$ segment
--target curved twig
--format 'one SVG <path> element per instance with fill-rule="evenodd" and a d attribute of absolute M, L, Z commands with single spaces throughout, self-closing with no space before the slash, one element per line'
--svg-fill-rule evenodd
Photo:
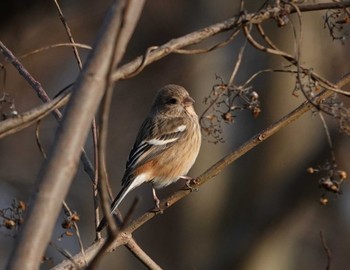
<path fill-rule="evenodd" d="M 187 49 L 178 49 L 174 51 L 174 53 L 183 54 L 202 54 L 210 52 L 223 47 L 230 43 L 238 34 L 241 31 L 238 29 L 232 33 L 227 39 L 222 42 L 218 43 L 211 47 L 207 49 L 191 49 L 185 50 Z"/>
<path fill-rule="evenodd" d="M 55 44 L 43 47 L 30 52 L 22 55 L 17 57 L 19 58 L 17 59 L 22 59 L 33 55 L 44 51 L 49 50 L 53 48 L 66 47 L 73 47 L 86 49 L 90 50 L 93 48 L 90 46 L 85 44 L 77 43 L 57 43 L 59 44 Z"/>

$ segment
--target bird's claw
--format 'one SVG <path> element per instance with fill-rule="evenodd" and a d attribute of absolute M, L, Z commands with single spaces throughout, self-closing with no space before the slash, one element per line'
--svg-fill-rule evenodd
<path fill-rule="evenodd" d="M 189 180 L 188 178 L 186 182 L 186 186 L 189 190 L 190 189 L 191 192 L 196 191 L 198 191 L 198 188 L 197 187 L 193 187 L 193 185 L 197 185 L 198 183 L 198 179 L 193 178 L 189 178 Z"/>

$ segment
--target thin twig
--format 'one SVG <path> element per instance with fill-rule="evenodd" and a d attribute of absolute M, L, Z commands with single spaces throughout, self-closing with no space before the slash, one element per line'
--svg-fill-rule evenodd
<path fill-rule="evenodd" d="M 86 259 L 84 247 L 81 239 L 80 232 L 79 228 L 76 222 L 72 220 L 74 228 L 76 232 L 76 234 L 79 244 L 83 259 L 85 263 L 85 265 L 87 265 L 87 261 Z M 66 202 L 67 201 L 63 201 L 63 206 L 65 211 L 68 215 L 70 218 L 73 214 L 73 213 Z"/>
<path fill-rule="evenodd" d="M 49 244 L 51 246 L 56 250 L 63 256 L 69 260 L 72 264 L 75 269 L 79 269 L 79 267 L 78 263 L 75 262 L 72 256 L 69 252 L 69 251 L 58 246 L 58 245 L 51 241 Z"/>
<path fill-rule="evenodd" d="M 40 131 L 39 127 L 41 122 L 39 119 L 36 124 L 35 133 L 36 142 L 40 152 L 44 159 L 46 159 L 46 154 L 44 148 L 41 143 L 40 140 Z"/>
<path fill-rule="evenodd" d="M 94 222 L 96 234 L 96 238 L 97 240 L 101 238 L 101 233 L 96 231 L 98 225 L 100 220 L 99 203 L 98 192 L 99 176 L 99 172 L 98 151 L 98 134 L 95 117 L 94 120 L 92 124 L 92 134 L 94 159 L 95 177 L 94 177 L 92 186 L 94 207 L 94 212 L 95 222 Z"/>
<path fill-rule="evenodd" d="M 220 92 L 218 93 L 216 93 L 215 97 L 202 113 L 199 118 L 199 124 L 200 122 L 201 126 L 203 126 L 202 123 L 207 112 L 214 106 L 221 96 L 225 93 L 225 89 L 224 87 L 220 87 Z"/>
<path fill-rule="evenodd" d="M 331 268 L 331 264 L 332 256 L 331 251 L 328 246 L 325 239 L 324 235 L 322 231 L 320 231 L 320 237 L 322 245 L 323 248 L 326 254 L 327 258 L 326 270 L 330 270 Z"/>
<path fill-rule="evenodd" d="M 90 50 L 93 48 L 90 46 L 85 44 L 77 43 L 57 43 L 59 44 L 55 44 L 40 48 L 25 54 L 18 56 L 18 59 L 22 59 L 33 55 L 38 53 L 46 51 L 54 48 L 65 47 L 73 47 L 86 49 Z"/>
<path fill-rule="evenodd" d="M 183 54 L 188 54 L 186 55 L 193 54 L 202 54 L 210 52 L 223 47 L 230 43 L 238 34 L 240 31 L 240 29 L 238 29 L 232 33 L 227 39 L 219 43 L 218 43 L 211 47 L 206 49 L 187 49 L 189 50 L 184 49 L 180 49 L 174 50 L 174 53 Z"/>
<path fill-rule="evenodd" d="M 297 5 L 291 2 L 290 3 L 287 3 L 292 6 L 296 11 L 297 16 L 299 25 L 299 39 L 298 37 L 296 29 L 296 27 L 293 22 L 294 21 L 291 21 L 291 25 L 292 25 L 295 43 L 294 42 L 295 48 L 295 52 L 297 56 L 297 60 L 300 61 L 301 53 L 301 47 L 303 35 L 303 29 L 302 18 L 301 20 L 302 15 L 300 10 Z"/>
<path fill-rule="evenodd" d="M 0 41 L 0 49 L 5 57 L 15 66 L 18 71 L 22 76 L 30 85 L 33 88 L 40 99 L 45 102 L 49 102 L 50 100 L 49 96 L 46 93 L 39 82 L 35 79 L 21 63 L 5 45 Z M 54 110 L 54 114 L 55 118 L 59 121 L 61 119 L 62 115 L 58 109 Z"/>
<path fill-rule="evenodd" d="M 296 78 L 297 76 L 297 81 L 299 84 L 300 89 L 304 96 L 308 101 L 310 103 L 316 108 L 319 109 L 319 105 L 315 103 L 314 102 L 305 91 L 301 76 L 301 75 L 305 70 L 302 69 L 300 65 L 300 56 L 301 52 L 300 52 L 302 37 L 302 26 L 301 13 L 297 6 L 295 4 L 291 3 L 290 3 L 296 10 L 297 12 L 299 24 L 299 38 L 297 37 L 296 28 L 292 21 L 291 23 L 293 31 L 295 48 L 294 47 L 296 56 L 295 63 L 297 69 Z"/>
<path fill-rule="evenodd" d="M 257 24 L 255 25 L 258 31 L 258 32 L 265 41 L 270 47 L 271 48 L 277 50 L 278 50 L 277 46 L 276 46 L 265 32 L 261 24 Z"/>
<path fill-rule="evenodd" d="M 145 67 L 149 56 L 152 51 L 158 48 L 158 46 L 152 46 L 148 48 L 147 47 L 146 53 L 142 56 L 142 60 L 139 66 L 135 71 L 133 71 L 124 78 L 122 79 L 128 79 L 133 77 L 139 74 L 144 68 Z"/>
<path fill-rule="evenodd" d="M 232 85 L 234 80 L 236 76 L 242 61 L 244 52 L 245 49 L 247 44 L 247 40 L 245 40 L 243 45 L 242 45 L 238 54 L 238 57 L 231 75 L 229 80 L 228 85 L 230 86 Z"/>
<path fill-rule="evenodd" d="M 244 10 L 244 0 L 240 0 L 240 12 L 243 12 Z"/>
<path fill-rule="evenodd" d="M 244 33 L 248 40 L 253 46 L 259 50 L 272 54 L 279 56 L 281 56 L 285 58 L 289 61 L 290 61 L 294 64 L 295 64 L 295 60 L 293 56 L 287 53 L 280 50 L 275 49 L 266 47 L 257 42 L 251 35 L 249 29 L 247 25 L 244 25 L 243 27 Z"/>
<path fill-rule="evenodd" d="M 336 159 L 335 154 L 331 137 L 329 129 L 322 112 L 318 112 L 318 116 L 319 116 L 323 125 L 324 130 L 326 135 L 327 142 L 329 146 L 332 158 L 332 164 L 334 164 L 336 163 Z"/>
<path fill-rule="evenodd" d="M 268 69 L 263 69 L 265 70 L 260 70 L 255 73 L 249 77 L 246 81 L 242 86 L 242 88 L 246 88 L 250 83 L 260 75 L 264 73 L 271 72 L 291 72 L 293 71 L 285 70 Z"/>
<path fill-rule="evenodd" d="M 243 26 L 244 33 L 246 36 L 248 40 L 253 46 L 259 50 L 275 55 L 283 57 L 294 65 L 297 65 L 297 59 L 296 59 L 291 55 L 287 53 L 277 49 L 274 49 L 266 47 L 258 43 L 251 35 L 247 27 L 248 26 Z M 319 82 L 321 86 L 328 90 L 348 96 L 350 96 L 350 92 L 349 91 L 345 91 L 338 88 L 333 84 L 313 71 L 307 68 L 299 63 L 299 68 L 304 72 L 309 75 L 315 80 Z"/>
<path fill-rule="evenodd" d="M 75 42 L 72 35 L 70 28 L 64 16 L 60 6 L 57 0 L 54 0 L 58 13 L 60 19 L 67 33 L 69 39 L 72 44 L 76 43 Z M 73 51 L 79 67 L 81 71 L 82 67 L 82 64 L 81 59 L 76 46 L 73 46 Z"/>
<path fill-rule="evenodd" d="M 7 72 L 5 67 L 1 62 L 0 64 L 0 69 L 2 70 L 3 74 L 3 76 L 1 86 L 1 91 L 5 91 L 6 85 Z"/>
<path fill-rule="evenodd" d="M 246 47 L 246 40 L 240 49 L 240 50 L 238 54 L 237 60 L 234 67 L 228 83 L 227 85 L 230 86 L 232 85 L 238 71 L 240 65 L 242 61 L 244 51 Z M 223 87 L 219 93 L 216 93 L 215 97 L 202 113 L 199 118 L 199 122 L 203 127 L 203 121 L 206 114 L 217 102 L 221 96 L 225 93 L 225 88 Z"/>
<path fill-rule="evenodd" d="M 144 252 L 140 246 L 132 239 L 131 238 L 128 242 L 128 243 L 126 246 L 129 251 L 138 259 L 149 269 L 156 270 L 161 270 L 162 268 L 154 261 L 152 259 L 148 254 Z"/>

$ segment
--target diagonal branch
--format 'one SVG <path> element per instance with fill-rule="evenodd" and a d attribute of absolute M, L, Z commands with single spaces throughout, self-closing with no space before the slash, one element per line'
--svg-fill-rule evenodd
<path fill-rule="evenodd" d="M 35 79 L 22 64 L 8 48 L 0 41 L 0 50 L 2 53 L 12 64 L 22 76 L 29 84 L 35 91 L 38 96 L 41 100 L 45 102 L 49 102 L 50 100 L 49 96 L 47 94 L 41 85 L 40 82 Z M 61 112 L 57 109 L 54 111 L 54 115 L 57 120 L 59 120 L 62 116 Z"/>
<path fill-rule="evenodd" d="M 155 262 L 149 257 L 149 255 L 144 252 L 141 247 L 137 244 L 135 240 L 131 238 L 127 243 L 126 245 L 127 249 L 145 265 L 148 269 L 157 270 L 161 270 L 162 268 Z"/>
<path fill-rule="evenodd" d="M 56 6 L 59 17 L 62 23 L 63 24 L 69 39 L 72 44 L 76 43 L 75 42 L 72 35 L 71 30 L 64 16 L 60 6 L 57 0 L 54 0 L 54 2 Z M 73 46 L 72 48 L 80 70 L 82 69 L 82 63 L 77 47 Z"/>
<path fill-rule="evenodd" d="M 307 101 L 301 104 L 301 105 L 267 128 L 250 139 L 239 148 L 218 161 L 197 178 L 194 185 L 191 187 L 196 188 L 201 186 L 222 172 L 227 167 L 236 160 L 255 147 L 282 129 L 301 117 L 305 113 L 315 107 Z M 109 251 L 113 251 L 118 247 L 122 245 L 126 245 L 131 238 L 131 234 L 151 219 L 191 193 L 191 190 L 185 187 L 160 202 L 160 209 L 156 210 L 151 210 L 145 213 L 136 219 L 127 226 L 119 233 L 117 238 L 111 246 Z M 95 255 L 106 240 L 102 238 L 101 240 L 92 244 L 86 251 L 87 261 Z M 344 86 L 350 82 L 350 72 L 340 80 L 336 85 L 339 88 Z M 54 270 L 66 269 L 72 266 L 71 261 L 67 260 L 54 267 Z M 317 97 L 319 102 L 332 95 L 332 91 L 324 91 Z M 84 261 L 82 256 L 80 253 L 74 256 L 74 261 L 80 266 L 82 266 Z"/>
<path fill-rule="evenodd" d="M 250 139 L 236 150 L 221 159 L 202 174 L 196 179 L 196 183 L 191 187 L 197 188 L 219 174 L 229 165 L 246 153 L 282 129 L 301 117 L 305 113 L 315 107 L 307 101 L 304 101 L 301 105 L 261 132 Z M 191 193 L 190 189 L 185 188 L 178 191 L 161 202 L 160 207 L 160 211 L 151 211 L 147 212 L 135 220 L 123 230 L 120 234 L 130 234 L 156 215 L 170 207 L 178 201 Z M 337 87 L 341 87 L 348 83 L 350 79 L 350 72 L 337 83 Z M 330 91 L 323 91 L 317 98 L 318 102 L 321 102 L 333 93 Z M 118 238 L 110 249 L 113 250 L 120 245 Z"/>

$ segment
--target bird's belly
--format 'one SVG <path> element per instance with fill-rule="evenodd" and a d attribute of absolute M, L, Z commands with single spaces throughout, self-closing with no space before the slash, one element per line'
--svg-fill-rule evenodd
<path fill-rule="evenodd" d="M 181 176 L 185 176 L 193 165 L 198 155 L 199 149 L 193 149 L 193 145 L 187 145 L 188 146 L 180 147 L 176 148 L 180 150 L 178 152 L 174 149 L 168 149 L 171 150 L 175 150 L 175 151 L 167 153 L 168 151 L 163 152 L 164 157 L 157 160 L 157 164 L 154 164 L 153 168 L 160 168 L 157 170 L 153 171 L 153 177 L 152 181 L 156 189 L 157 188 L 161 188 L 171 184 L 177 181 Z"/>

